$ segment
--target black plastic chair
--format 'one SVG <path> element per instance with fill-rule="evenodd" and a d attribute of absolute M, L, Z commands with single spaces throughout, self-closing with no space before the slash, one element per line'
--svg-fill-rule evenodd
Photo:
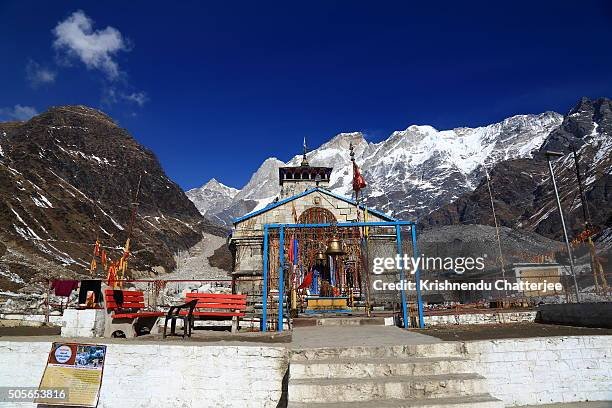
<path fill-rule="evenodd" d="M 183 319 L 183 331 L 182 338 L 191 337 L 192 330 L 193 312 L 197 304 L 198 299 L 195 299 L 179 306 L 171 306 L 166 315 L 164 325 L 163 338 L 167 338 L 167 329 L 168 321 L 171 320 L 170 336 L 178 336 L 176 333 L 176 319 Z M 189 311 L 185 314 L 180 314 L 187 309 Z"/>

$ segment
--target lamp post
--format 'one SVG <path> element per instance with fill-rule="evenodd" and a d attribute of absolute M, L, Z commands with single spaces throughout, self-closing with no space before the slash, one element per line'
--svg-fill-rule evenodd
<path fill-rule="evenodd" d="M 570 264 L 570 270 L 574 283 L 576 295 L 576 302 L 579 303 L 580 302 L 579 293 L 579 289 L 575 273 L 573 257 L 569 240 L 561 204 L 558 191 L 554 174 L 551 161 L 551 157 L 559 158 L 564 156 L 564 154 L 560 152 L 546 151 L 545 155 L 547 159 L 549 170 L 551 177 L 554 189 L 557 205 L 561 220 L 567 250 Z"/>

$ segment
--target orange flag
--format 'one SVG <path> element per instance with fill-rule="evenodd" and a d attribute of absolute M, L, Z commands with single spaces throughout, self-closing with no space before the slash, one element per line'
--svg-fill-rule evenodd
<path fill-rule="evenodd" d="M 108 270 L 107 279 L 107 283 L 111 288 L 115 288 L 117 279 L 116 272 L 115 264 L 111 261 Z"/>
<path fill-rule="evenodd" d="M 101 255 L 101 261 L 103 269 L 106 270 L 107 262 L 107 255 L 105 250 L 103 249 L 102 248 Z"/>

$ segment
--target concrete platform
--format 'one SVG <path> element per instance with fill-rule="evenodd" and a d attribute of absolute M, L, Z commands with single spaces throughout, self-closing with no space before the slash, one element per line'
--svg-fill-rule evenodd
<path fill-rule="evenodd" d="M 438 398 L 432 399 L 422 399 L 416 398 L 408 400 L 391 399 L 387 400 L 367 401 L 337 402 L 333 403 L 300 403 L 290 402 L 287 408 L 421 408 L 419 407 L 427 408 L 503 408 L 503 403 L 487 394 L 482 395 L 478 395 L 459 397 Z M 604 408 L 602 407 L 588 407 L 591 408 Z"/>
<path fill-rule="evenodd" d="M 368 401 L 374 404 L 379 401 L 387 401 L 391 399 L 427 399 L 431 400 L 450 396 L 461 397 L 468 397 L 474 395 L 481 395 L 486 393 L 486 386 L 484 377 L 470 373 L 459 373 L 430 376 L 388 376 L 364 378 L 329 378 L 291 379 L 289 386 L 289 395 L 290 401 L 298 401 L 302 403 L 334 403 Z"/>
<path fill-rule="evenodd" d="M 612 408 L 612 401 L 593 401 L 589 402 L 582 402 L 560 403 L 540 405 L 519 406 L 514 408 Z"/>
<path fill-rule="evenodd" d="M 305 327 L 296 327 L 293 332 L 292 347 L 295 349 L 316 348 L 339 347 L 360 347 L 394 345 L 429 344 L 442 342 L 441 340 L 434 337 L 408 331 L 392 326 L 364 325 L 357 326 L 327 326 Z"/>
<path fill-rule="evenodd" d="M 398 357 L 394 358 L 369 358 L 351 359 L 345 358 L 313 360 L 292 360 L 290 366 L 290 379 L 315 378 L 364 378 L 398 376 L 407 376 L 442 375 L 457 372 L 469 372 L 469 361 L 461 357 L 434 357 L 430 358 L 416 357 Z"/>
<path fill-rule="evenodd" d="M 289 369 L 288 396 L 288 408 L 363 407 L 390 407 L 471 408 L 503 408 L 503 402 L 489 395 L 486 380 L 483 376 L 470 372 L 470 363 L 463 355 L 462 342 L 445 342 L 433 337 L 391 326 L 365 325 L 340 325 L 300 327 L 294 329 Z"/>
<path fill-rule="evenodd" d="M 377 316 L 373 317 L 359 316 L 325 316 L 322 315 L 318 316 L 308 316 L 310 317 L 301 316 L 293 319 L 293 327 L 332 326 L 362 326 L 366 325 L 385 326 L 390 326 L 394 325 L 394 320 L 393 316 Z"/>

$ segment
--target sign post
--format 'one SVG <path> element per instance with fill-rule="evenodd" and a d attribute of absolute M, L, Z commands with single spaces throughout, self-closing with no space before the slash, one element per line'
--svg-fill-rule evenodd
<path fill-rule="evenodd" d="M 98 345 L 74 343 L 58 343 L 54 342 L 48 357 L 47 364 L 40 383 L 39 390 L 54 389 L 65 390 L 65 397 L 61 400 L 43 392 L 35 401 L 37 403 L 60 406 L 70 406 L 97 407 L 101 385 L 107 345 Z"/>

